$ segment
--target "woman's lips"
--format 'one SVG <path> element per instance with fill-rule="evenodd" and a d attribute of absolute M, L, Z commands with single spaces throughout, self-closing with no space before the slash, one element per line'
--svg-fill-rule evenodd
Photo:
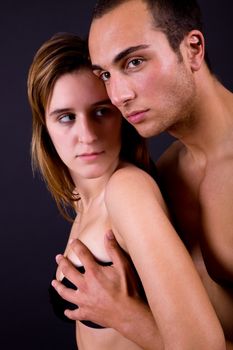
<path fill-rule="evenodd" d="M 104 151 L 99 151 L 101 152 L 91 152 L 79 154 L 77 157 L 84 160 L 94 160 L 104 153 Z"/>

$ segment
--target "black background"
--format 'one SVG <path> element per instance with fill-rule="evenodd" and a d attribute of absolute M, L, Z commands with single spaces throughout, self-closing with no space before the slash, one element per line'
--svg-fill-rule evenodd
<path fill-rule="evenodd" d="M 37 2 L 24 0 L 20 1 L 11 0 L 1 3 L 0 13 L 0 127 L 1 178 L 0 185 L 0 219 L 1 237 L 0 260 L 1 275 L 0 296 L 0 349 L 49 350 L 75 349 L 74 330 L 72 326 L 65 324 L 54 316 L 49 305 L 47 290 L 56 266 L 54 256 L 63 250 L 69 233 L 69 225 L 59 215 L 54 203 L 38 175 L 33 179 L 30 162 L 31 115 L 26 96 L 26 81 L 28 69 L 35 52 L 43 42 L 56 32 L 68 31 L 77 33 L 84 37 L 87 35 L 93 5 L 95 1 L 65 0 L 67 1 L 43 0 Z M 232 66 L 233 59 L 232 40 L 233 0 L 200 0 L 206 26 L 206 35 L 209 53 L 215 73 L 231 91 L 233 87 Z M 171 140 L 165 135 L 149 141 L 151 152 L 155 160 Z"/>

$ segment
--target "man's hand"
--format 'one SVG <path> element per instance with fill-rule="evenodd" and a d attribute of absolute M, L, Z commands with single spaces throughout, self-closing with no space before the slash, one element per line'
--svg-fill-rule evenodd
<path fill-rule="evenodd" d="M 113 264 L 110 266 L 100 266 L 92 254 L 84 244 L 80 241 L 76 240 L 71 243 L 71 249 L 78 257 L 85 268 L 85 274 L 80 273 L 68 259 L 60 255 L 57 258 L 59 274 L 60 272 L 76 286 L 77 290 L 66 288 L 61 282 L 54 280 L 52 284 L 62 298 L 78 306 L 78 309 L 65 311 L 65 315 L 72 320 L 89 320 L 102 326 L 106 327 L 113 328 L 130 340 L 134 342 L 146 350 L 163 349 L 163 344 L 154 319 L 148 305 L 139 298 L 138 279 L 132 264 L 126 254 L 120 247 L 115 239 L 114 234 L 110 231 L 106 234 L 105 241 L 106 249 Z"/>
<path fill-rule="evenodd" d="M 71 243 L 70 248 L 73 252 L 78 257 L 85 269 L 85 274 L 81 274 L 73 265 L 69 260 L 61 255 L 57 256 L 58 270 L 60 272 L 77 287 L 77 291 L 66 287 L 56 279 L 52 283 L 53 287 L 57 290 L 61 297 L 78 306 L 80 308 L 73 310 L 66 310 L 64 315 L 73 320 L 90 320 L 103 326 L 115 328 L 119 324 L 120 316 L 124 317 L 124 309 L 128 303 L 130 298 L 138 298 L 138 284 L 136 275 L 125 252 L 120 247 L 111 231 L 106 234 L 105 241 L 106 249 L 113 264 L 110 266 L 100 266 L 92 254 L 84 244 L 79 240 L 75 240 Z"/>

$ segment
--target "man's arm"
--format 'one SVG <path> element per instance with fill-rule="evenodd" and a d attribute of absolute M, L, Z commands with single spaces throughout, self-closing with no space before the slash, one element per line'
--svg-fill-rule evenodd
<path fill-rule="evenodd" d="M 71 248 L 81 261 L 85 268 L 85 275 L 79 273 L 69 260 L 60 255 L 57 258 L 58 268 L 78 289 L 77 291 L 67 288 L 57 280 L 53 280 L 52 284 L 62 298 L 79 306 L 77 310 L 66 310 L 64 315 L 73 320 L 82 320 L 87 319 L 103 326 L 113 328 L 119 332 L 124 336 L 146 350 L 163 349 L 162 341 L 157 327 L 149 306 L 140 299 L 137 289 L 137 285 L 135 273 L 125 253 L 120 247 L 111 232 L 108 232 L 105 240 L 106 248 L 113 264 L 112 266 L 104 267 L 97 264 L 92 254 L 88 249 L 81 241 L 77 240 L 71 243 Z"/>

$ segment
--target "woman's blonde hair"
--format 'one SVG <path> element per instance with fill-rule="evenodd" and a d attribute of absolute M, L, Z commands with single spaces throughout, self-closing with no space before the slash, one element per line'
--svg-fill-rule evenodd
<path fill-rule="evenodd" d="M 62 75 L 82 69 L 91 69 L 91 65 L 88 54 L 87 43 L 76 35 L 65 33 L 61 33 L 54 36 L 43 44 L 36 53 L 29 71 L 28 80 L 28 97 L 32 112 L 32 139 L 31 146 L 32 166 L 33 170 L 38 169 L 41 173 L 51 193 L 54 198 L 61 213 L 68 219 L 70 218 L 66 208 L 75 208 L 75 202 L 80 198 L 76 192 L 74 183 L 67 167 L 60 158 L 51 140 L 46 127 L 45 116 L 45 111 L 52 93 L 55 83 Z M 154 167 L 150 159 L 147 149 L 145 141 L 130 124 L 123 120 L 122 127 L 122 142 L 120 158 L 136 165 L 154 175 Z"/>

